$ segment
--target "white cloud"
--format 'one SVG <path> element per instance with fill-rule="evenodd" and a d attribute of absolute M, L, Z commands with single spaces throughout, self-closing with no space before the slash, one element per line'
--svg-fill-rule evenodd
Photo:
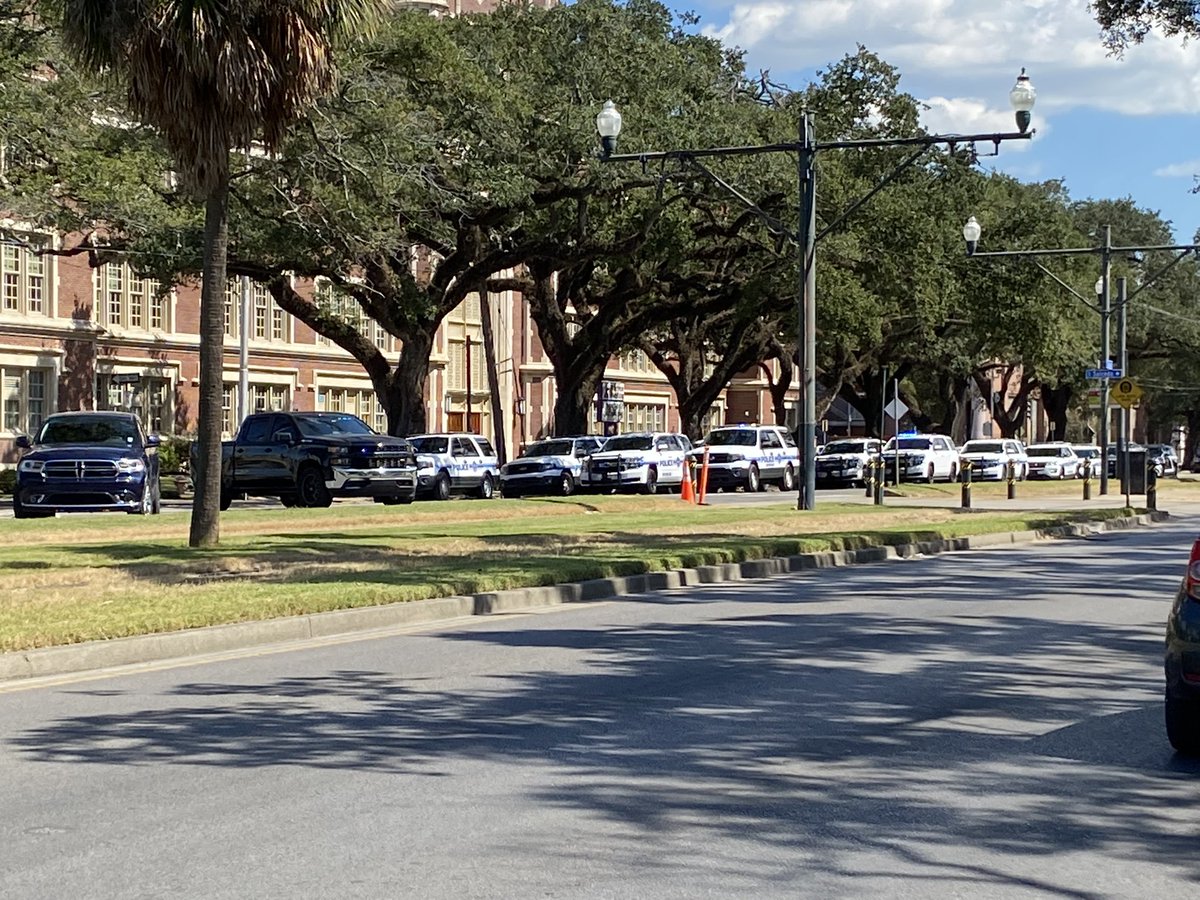
<path fill-rule="evenodd" d="M 1155 170 L 1153 174 L 1158 177 L 1169 178 L 1186 178 L 1191 179 L 1200 175 L 1200 159 L 1193 159 L 1193 160 L 1181 162 L 1161 167 Z"/>
<path fill-rule="evenodd" d="M 1039 90 L 1039 111 L 1086 107 L 1134 115 L 1200 113 L 1200 48 L 1151 34 L 1143 45 L 1130 48 L 1122 60 L 1107 55 L 1085 0 L 920 0 L 740 0 L 728 9 L 726 20 L 708 26 L 705 32 L 750 51 L 755 66 L 769 68 L 784 81 L 790 73 L 806 73 L 829 64 L 862 44 L 898 68 L 904 77 L 903 87 L 915 93 L 985 98 L 988 105 L 1005 108 L 1007 91 L 1020 67 L 1025 65 Z"/>

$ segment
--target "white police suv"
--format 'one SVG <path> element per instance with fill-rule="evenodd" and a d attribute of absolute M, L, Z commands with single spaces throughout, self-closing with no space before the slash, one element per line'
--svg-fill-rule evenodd
<path fill-rule="evenodd" d="M 881 452 L 882 442 L 875 438 L 848 438 L 834 440 L 824 445 L 816 455 L 816 482 L 834 485 L 851 485 L 860 484 L 866 479 L 866 463 Z"/>
<path fill-rule="evenodd" d="M 635 489 L 653 495 L 660 487 L 677 488 L 682 482 L 684 475 L 684 460 L 691 447 L 691 441 L 683 434 L 655 432 L 642 432 L 619 435 L 608 439 L 601 450 L 590 457 L 582 470 L 581 485 L 591 489 Z"/>
<path fill-rule="evenodd" d="M 1078 456 L 1072 446 L 1064 442 L 1047 442 L 1028 446 L 1026 451 L 1029 462 L 1029 478 L 1065 479 L 1078 477 L 1084 461 Z"/>
<path fill-rule="evenodd" d="M 604 439 L 596 436 L 580 436 L 544 439 L 533 443 L 526 447 L 518 458 L 507 463 L 500 468 L 499 482 L 502 495 L 506 497 L 519 497 L 525 494 L 540 493 L 554 493 L 564 496 L 570 495 L 579 483 L 585 460 L 603 447 Z"/>
<path fill-rule="evenodd" d="M 799 468 L 798 449 L 789 434 L 782 427 L 761 425 L 733 425 L 714 429 L 706 435 L 703 448 L 693 450 L 691 456 L 695 462 L 702 463 L 707 450 L 708 473 L 706 484 L 708 488 L 743 488 L 748 492 L 759 492 L 766 484 L 775 483 L 784 491 L 794 490 L 796 474 Z"/>
<path fill-rule="evenodd" d="M 978 439 L 969 441 L 960 448 L 960 458 L 963 464 L 970 463 L 972 480 L 1006 480 L 1008 475 L 1008 465 L 1012 463 L 1014 480 L 1025 480 L 1029 471 L 1029 460 L 1021 443 L 1014 439 Z"/>
<path fill-rule="evenodd" d="M 457 433 L 453 434 L 426 434 L 408 438 L 417 455 L 418 477 L 417 498 L 447 499 L 454 493 L 465 494 L 487 499 L 493 496 L 500 474 L 496 453 L 488 440 L 478 435 Z"/>
<path fill-rule="evenodd" d="M 898 469 L 900 480 L 933 482 L 942 479 L 953 482 L 957 479 L 960 468 L 959 452 L 947 436 L 932 434 L 903 434 L 888 441 L 882 452 L 885 480 L 894 480 Z"/>

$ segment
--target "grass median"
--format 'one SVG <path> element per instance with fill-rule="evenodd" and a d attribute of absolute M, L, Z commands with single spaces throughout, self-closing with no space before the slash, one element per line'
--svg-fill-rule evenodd
<path fill-rule="evenodd" d="M 671 498 L 591 497 L 418 504 L 408 508 L 342 504 L 326 510 L 237 510 L 222 515 L 222 545 L 209 551 L 188 549 L 186 515 L 164 515 L 150 519 L 108 515 L 5 522 L 0 529 L 0 652 L 381 604 L 816 551 L 902 543 L 1002 531 L 1047 528 L 1070 521 L 1111 519 L 1124 511 L 1111 509 L 1049 513 L 965 513 L 956 509 L 902 508 L 825 504 L 818 512 L 798 513 L 788 505 L 695 507 Z"/>

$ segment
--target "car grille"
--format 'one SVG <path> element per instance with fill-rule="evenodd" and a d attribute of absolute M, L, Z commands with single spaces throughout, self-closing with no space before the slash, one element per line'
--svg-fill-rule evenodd
<path fill-rule="evenodd" d="M 395 468 L 410 467 L 415 465 L 414 457 L 400 452 L 381 452 L 367 458 L 361 468 Z"/>
<path fill-rule="evenodd" d="M 88 480 L 110 480 L 118 475 L 118 467 L 115 462 L 106 460 L 55 460 L 46 462 L 42 472 L 46 478 L 57 479 Z"/>
<path fill-rule="evenodd" d="M 541 463 L 526 462 L 528 463 L 514 462 L 508 465 L 507 474 L 528 474 L 542 471 L 543 467 Z"/>
<path fill-rule="evenodd" d="M 709 453 L 709 462 L 716 464 L 727 464 L 733 461 L 733 454 L 725 453 Z"/>
<path fill-rule="evenodd" d="M 615 471 L 618 467 L 618 463 L 614 460 L 601 460 L 593 463 L 591 467 L 592 471 Z"/>

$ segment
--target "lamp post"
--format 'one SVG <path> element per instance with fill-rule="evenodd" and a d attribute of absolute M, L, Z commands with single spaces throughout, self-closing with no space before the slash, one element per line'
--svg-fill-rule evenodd
<path fill-rule="evenodd" d="M 1130 301 L 1191 253 L 1200 251 L 1199 244 L 1127 246 L 1112 245 L 1111 225 L 1102 226 L 1100 243 L 1095 247 L 978 252 L 982 228 L 974 216 L 970 216 L 962 229 L 968 257 L 988 259 L 1007 258 L 1031 258 L 1039 268 L 1077 299 L 1100 315 L 1100 369 L 1112 370 L 1111 346 L 1112 292 L 1111 264 L 1114 254 L 1138 254 L 1154 251 L 1172 252 L 1177 254 L 1173 260 L 1141 281 L 1135 291 L 1126 294 L 1122 280 L 1118 306 L 1122 352 L 1120 375 L 1126 377 L 1125 341 L 1124 334 L 1125 308 Z M 1075 256 L 1093 254 L 1100 256 L 1100 275 L 1095 284 L 1097 302 L 1093 304 L 1041 263 L 1038 258 L 1056 256 Z M 1101 495 L 1108 494 L 1108 472 L 1107 453 L 1110 429 L 1109 398 L 1109 377 L 1100 378 L 1101 424 L 1099 438 L 1101 464 L 1099 490 Z"/>
<path fill-rule="evenodd" d="M 815 245 L 920 158 L 930 147 L 945 146 L 952 148 L 991 141 L 997 154 L 1002 141 L 1031 139 L 1034 133 L 1029 129 L 1036 93 L 1023 68 L 1009 96 L 1014 110 L 1018 131 L 955 135 L 927 135 L 916 137 L 891 137 L 857 140 L 817 141 L 811 114 L 806 109 L 801 113 L 798 141 L 763 145 L 723 147 L 616 154 L 617 142 L 624 122 L 612 99 L 605 102 L 595 121 L 601 142 L 600 159 L 605 162 L 646 162 L 652 160 L 675 160 L 692 167 L 749 208 L 761 212 L 753 201 L 698 162 L 700 158 L 782 153 L 796 154 L 799 189 L 799 213 L 796 233 L 787 235 L 794 241 L 798 252 L 798 279 L 797 316 L 801 403 L 796 438 L 800 451 L 801 476 L 798 480 L 797 509 L 812 510 L 815 506 L 816 407 L 815 384 L 816 358 L 816 310 Z M 818 232 L 816 216 L 816 155 L 823 150 L 862 150 L 908 146 L 916 149 L 863 196 L 849 205 L 834 221 Z"/>

